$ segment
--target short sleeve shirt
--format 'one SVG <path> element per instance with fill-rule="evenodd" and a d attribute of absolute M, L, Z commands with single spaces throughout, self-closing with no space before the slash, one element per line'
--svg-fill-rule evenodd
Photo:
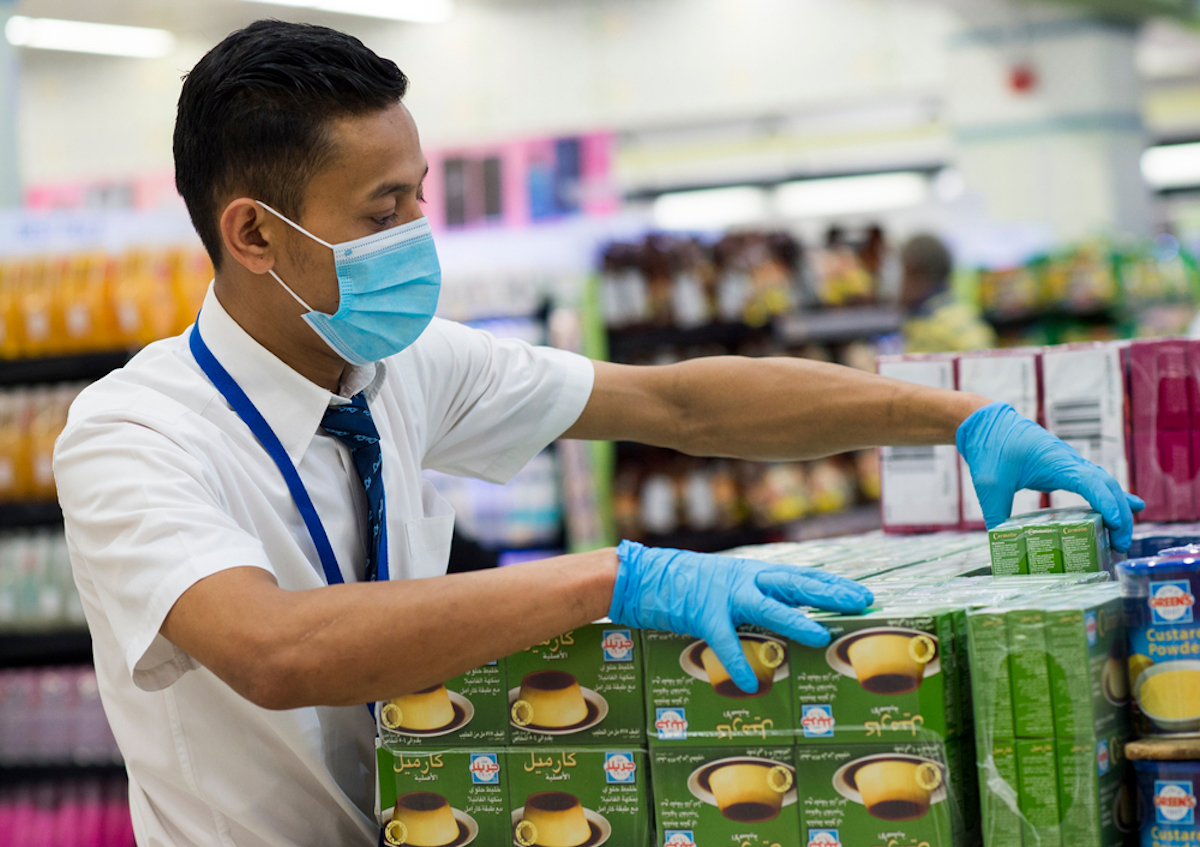
<path fill-rule="evenodd" d="M 267 570 L 287 590 L 319 589 L 325 582 L 319 557 L 280 472 L 258 441 L 200 369 L 189 350 L 189 332 L 148 346 L 125 367 L 87 387 L 73 405 L 56 449 L 54 466 L 74 574 L 92 635 L 101 697 L 127 765 L 135 831 L 140 847 L 196 845 L 375 845 L 379 833 L 374 817 L 374 725 L 366 706 L 264 710 L 246 700 L 158 633 L 170 608 L 191 585 L 226 568 L 252 566 Z M 262 347 L 233 320 L 210 289 L 198 321 L 206 344 L 267 420 L 295 465 L 328 534 L 346 582 L 363 580 L 366 554 L 365 498 L 347 448 L 319 427 L 327 407 L 363 390 L 381 436 L 390 576 L 397 580 L 443 575 L 447 568 L 454 512 L 419 473 L 424 467 L 501 483 L 578 419 L 593 388 L 592 363 L 573 354 L 508 340 L 437 318 L 410 348 L 376 365 L 348 369 L 338 395 L 313 384 Z"/>

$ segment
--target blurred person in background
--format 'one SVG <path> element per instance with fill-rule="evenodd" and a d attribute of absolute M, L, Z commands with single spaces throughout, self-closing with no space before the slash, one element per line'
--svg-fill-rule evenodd
<path fill-rule="evenodd" d="M 958 300 L 949 288 L 953 272 L 953 258 L 944 243 L 937 236 L 922 234 L 909 239 L 901 251 L 902 271 L 900 304 L 907 318 L 903 328 L 906 351 L 912 353 L 930 353 L 987 349 L 996 346 L 996 333 L 972 307 Z"/>

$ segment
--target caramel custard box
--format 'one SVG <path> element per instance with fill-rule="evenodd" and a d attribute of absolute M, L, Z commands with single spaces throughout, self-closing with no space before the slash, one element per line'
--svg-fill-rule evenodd
<path fill-rule="evenodd" d="M 704 641 L 689 636 L 659 631 L 642 630 L 646 659 L 646 719 L 650 746 L 744 746 L 748 744 L 792 744 L 794 728 L 791 682 L 793 646 L 785 639 L 759 627 L 745 626 L 738 628 L 742 646 L 759 680 L 759 691 L 752 697 L 737 689 Z"/>
<path fill-rule="evenodd" d="M 798 793 L 792 747 L 788 746 L 744 747 L 706 747 L 652 748 L 650 752 L 658 847 L 738 847 L 746 844 L 762 847 L 807 844 L 799 839 Z"/>
<path fill-rule="evenodd" d="M 857 616 L 817 615 L 813 618 L 830 630 L 831 644 L 820 649 L 789 643 L 793 702 L 797 719 L 796 744 L 803 745 L 877 741 L 894 743 L 939 740 L 957 737 L 964 727 L 957 663 L 957 647 L 953 609 L 918 607 L 909 614 L 886 608 Z"/>
<path fill-rule="evenodd" d="M 964 847 L 978 842 L 978 809 L 975 786 L 974 758 L 962 756 L 969 746 L 957 741 L 946 743 L 858 744 L 795 748 L 801 831 L 798 845 L 840 844 L 846 847 L 878 847 L 882 845 L 928 845 L 932 847 Z"/>
<path fill-rule="evenodd" d="M 375 706 L 379 736 L 384 746 L 396 750 L 418 747 L 438 749 L 448 747 L 502 747 L 508 743 L 509 731 L 507 712 L 505 661 L 500 660 L 472 670 L 445 683 L 442 691 L 432 689 L 381 702 Z"/>
<path fill-rule="evenodd" d="M 515 844 L 520 846 L 551 844 L 576 844 L 645 845 L 651 842 L 650 771 L 644 749 L 614 747 L 594 748 L 538 747 L 508 750 L 506 770 L 511 811 L 508 840 L 484 841 L 485 845 Z"/>
<path fill-rule="evenodd" d="M 380 746 L 377 750 L 378 769 L 376 811 L 385 832 L 384 843 L 392 847 L 399 845 L 449 843 L 506 844 L 511 836 L 511 811 L 508 800 L 505 754 L 501 750 L 425 749 L 393 751 Z M 400 801 L 399 821 L 393 824 L 393 812 Z"/>
<path fill-rule="evenodd" d="M 511 745 L 604 745 L 645 746 L 643 655 L 637 631 L 601 621 L 573 630 L 512 655 L 506 660 L 508 689 L 502 714 L 507 718 Z"/>

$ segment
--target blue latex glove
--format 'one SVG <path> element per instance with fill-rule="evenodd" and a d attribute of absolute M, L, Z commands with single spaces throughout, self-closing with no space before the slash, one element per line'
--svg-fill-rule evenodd
<path fill-rule="evenodd" d="M 828 631 L 794 607 L 803 605 L 853 614 L 860 613 L 874 601 L 870 591 L 855 582 L 814 569 L 663 548 L 649 548 L 635 542 L 623 541 L 617 549 L 620 565 L 609 614 L 613 621 L 629 627 L 672 631 L 705 639 L 739 688 L 748 693 L 756 692 L 759 684 L 744 653 L 735 629 L 740 623 L 756 624 L 809 646 L 824 647 L 831 640 Z"/>
<path fill-rule="evenodd" d="M 1144 502 L 1138 497 L 1125 493 L 1114 478 L 1101 468 L 1086 460 L 1074 449 L 1041 427 L 1020 415 L 1008 404 L 995 402 L 981 408 L 968 417 L 957 430 L 957 447 L 969 466 L 987 526 L 991 528 L 1010 517 L 1014 493 L 1023 488 L 1046 492 L 1064 490 L 1080 494 L 1101 514 L 1110 531 L 1112 547 L 1120 552 L 1126 552 L 1131 544 L 1133 523 L 1132 512 L 1144 509 Z"/>

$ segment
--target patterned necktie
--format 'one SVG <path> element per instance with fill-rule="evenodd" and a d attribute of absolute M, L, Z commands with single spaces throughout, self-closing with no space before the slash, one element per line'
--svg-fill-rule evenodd
<path fill-rule="evenodd" d="M 376 581 L 380 572 L 379 565 L 386 552 L 383 548 L 384 538 L 385 508 L 380 438 L 364 396 L 361 392 L 353 397 L 351 403 L 329 407 L 323 415 L 322 426 L 326 432 L 336 437 L 348 447 L 366 494 L 370 538 L 367 555 L 366 577 L 368 581 Z"/>

